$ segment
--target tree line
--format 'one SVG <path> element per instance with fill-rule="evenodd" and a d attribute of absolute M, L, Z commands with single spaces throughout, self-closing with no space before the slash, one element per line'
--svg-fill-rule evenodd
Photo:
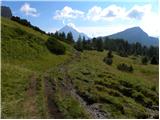
<path fill-rule="evenodd" d="M 12 16 L 11 19 L 12 20 L 17 22 L 23 25 L 31 28 L 44 34 L 46 34 L 45 31 L 41 30 L 39 27 L 35 26 L 33 26 L 30 22 L 25 19 L 21 19 L 20 17 L 16 16 Z"/>
<path fill-rule="evenodd" d="M 60 40 L 69 44 L 74 44 L 74 40 L 73 37 L 72 32 L 67 33 L 67 36 L 64 32 L 60 32 L 56 31 L 55 33 L 48 33 L 49 36 L 52 36 Z"/>
<path fill-rule="evenodd" d="M 82 52 L 84 50 L 95 50 L 99 51 L 108 50 L 117 52 L 120 56 L 125 57 L 132 55 L 139 56 L 137 55 L 143 56 L 142 61 L 143 64 L 145 64 L 150 60 L 153 62 L 151 63 L 158 64 L 159 62 L 159 47 L 154 46 L 150 46 L 150 47 L 142 45 L 139 43 L 138 42 L 134 43 L 127 43 L 129 42 L 122 39 L 111 39 L 107 37 L 101 38 L 103 37 L 99 37 L 87 40 L 83 37 L 79 36 L 78 40 L 76 42 L 74 41 L 72 33 L 70 31 L 67 35 L 63 32 L 61 33 L 57 31 L 54 33 L 46 33 L 48 34 L 46 35 L 53 36 L 58 39 L 67 43 L 74 45 L 75 49 Z M 25 19 L 21 19 L 21 18 L 16 16 L 12 16 L 11 20 L 15 21 L 23 25 L 31 28 L 44 34 L 46 34 L 45 32 L 36 26 L 33 26 L 30 22 Z"/>
<path fill-rule="evenodd" d="M 114 51 L 118 54 L 123 57 L 126 57 L 132 55 L 136 56 L 141 55 L 139 56 L 144 56 L 144 63 L 148 60 L 152 60 L 153 58 L 154 62 L 152 63 L 158 64 L 159 58 L 159 47 L 157 46 L 146 46 L 142 45 L 139 43 L 138 42 L 134 43 L 127 43 L 129 42 L 122 39 L 111 39 L 107 37 L 103 38 L 101 37 L 95 38 L 88 40 L 82 39 L 80 36 L 75 44 L 75 48 L 79 51 L 83 52 L 83 50 L 94 50 L 101 51 L 105 50 Z"/>

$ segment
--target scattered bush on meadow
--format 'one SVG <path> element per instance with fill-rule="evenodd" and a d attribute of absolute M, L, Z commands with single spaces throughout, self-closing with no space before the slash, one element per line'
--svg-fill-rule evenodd
<path fill-rule="evenodd" d="M 133 72 L 133 68 L 131 64 L 130 66 L 124 63 L 121 64 L 117 65 L 117 69 L 122 71 L 129 72 Z"/>
<path fill-rule="evenodd" d="M 103 61 L 107 64 L 110 65 L 112 65 L 113 61 L 112 62 L 112 58 L 105 57 Z"/>
<path fill-rule="evenodd" d="M 151 60 L 151 64 L 157 65 L 158 64 L 159 64 L 158 58 L 154 56 L 153 56 Z"/>
<path fill-rule="evenodd" d="M 113 59 L 112 51 L 109 51 L 107 55 L 103 60 L 106 64 L 111 65 L 113 62 L 112 57 Z"/>
<path fill-rule="evenodd" d="M 59 42 L 58 40 L 53 37 L 49 37 L 46 43 L 47 48 L 53 53 L 60 55 L 65 54 L 65 50 L 66 50 L 64 45 Z"/>
<path fill-rule="evenodd" d="M 142 64 L 146 65 L 148 63 L 148 59 L 145 55 L 145 57 L 143 57 L 141 61 L 142 63 Z"/>

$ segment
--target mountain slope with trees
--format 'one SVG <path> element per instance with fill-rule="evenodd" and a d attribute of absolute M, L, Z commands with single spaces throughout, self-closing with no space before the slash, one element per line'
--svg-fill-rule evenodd
<path fill-rule="evenodd" d="M 159 42 L 158 38 L 152 37 L 151 37 L 146 33 L 139 27 L 132 27 L 134 28 L 129 28 L 123 31 L 116 33 L 112 35 L 106 36 L 112 39 L 123 39 L 129 42 L 130 43 L 134 43 L 138 42 L 142 44 L 143 45 L 148 46 L 152 45 L 153 46 L 159 46 Z M 104 38 L 105 40 L 105 37 Z"/>
<path fill-rule="evenodd" d="M 71 32 L 73 36 L 73 38 L 76 42 L 77 41 L 79 36 L 86 38 L 84 39 L 89 39 L 89 38 L 86 34 L 78 32 L 78 31 L 70 26 L 67 25 L 65 26 L 58 31 L 60 33 L 64 33 L 66 35 Z"/>
<path fill-rule="evenodd" d="M 79 37 L 77 42 L 74 42 L 71 32 L 67 35 L 54 33 L 47 34 L 42 32 L 38 29 L 34 29 L 34 26 L 24 19 L 18 18 L 18 20 L 12 20 L 1 17 L 2 36 L 1 47 L 2 51 L 1 70 L 2 108 L 1 118 L 5 118 L 57 118 L 63 119 L 64 118 L 68 119 L 79 118 L 94 118 L 98 119 L 103 118 L 159 118 L 159 98 L 158 61 L 158 47 L 145 47 L 138 43 L 134 44 L 131 44 L 123 40 L 116 40 L 108 39 L 104 40 L 101 38 L 94 38 L 91 40 L 87 40 L 83 37 Z"/>

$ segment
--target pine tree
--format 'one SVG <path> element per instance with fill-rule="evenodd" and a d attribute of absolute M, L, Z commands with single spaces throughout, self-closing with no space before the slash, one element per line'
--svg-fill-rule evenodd
<path fill-rule="evenodd" d="M 107 55 L 108 58 L 112 58 L 113 57 L 112 52 L 110 49 Z"/>
<path fill-rule="evenodd" d="M 70 31 L 67 35 L 67 41 L 73 43 L 74 42 L 72 33 Z"/>
<path fill-rule="evenodd" d="M 60 36 L 62 40 L 65 40 L 66 38 L 65 33 L 63 31 Z"/>
<path fill-rule="evenodd" d="M 142 58 L 142 64 L 146 65 L 148 62 L 148 58 L 146 56 Z"/>
<path fill-rule="evenodd" d="M 75 48 L 79 51 L 82 51 L 83 53 L 83 45 L 82 40 L 80 35 L 79 37 L 76 44 Z"/>
<path fill-rule="evenodd" d="M 103 42 L 102 38 L 98 38 L 97 41 L 96 45 L 97 51 L 103 51 Z"/>
<path fill-rule="evenodd" d="M 157 65 L 158 63 L 159 65 L 159 61 L 158 60 L 154 55 L 151 60 L 151 64 Z"/>
<path fill-rule="evenodd" d="M 59 38 L 59 34 L 57 30 L 55 33 L 55 37 L 58 39 Z"/>

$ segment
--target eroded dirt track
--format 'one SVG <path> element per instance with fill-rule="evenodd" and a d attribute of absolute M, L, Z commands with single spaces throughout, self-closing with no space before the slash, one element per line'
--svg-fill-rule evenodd
<path fill-rule="evenodd" d="M 96 119 L 102 119 L 107 118 L 108 115 L 102 111 L 100 110 L 99 110 L 98 106 L 99 104 L 94 103 L 96 104 L 88 105 L 87 103 L 82 97 L 77 94 L 76 90 L 73 85 L 72 82 L 72 80 L 68 74 L 68 65 L 72 64 L 72 62 L 77 61 L 81 60 L 80 59 L 80 53 L 78 52 L 76 52 L 72 58 L 64 63 L 60 65 L 59 66 L 57 70 L 58 70 L 58 72 L 63 74 L 64 76 L 62 83 L 63 89 L 65 93 L 66 91 L 77 100 L 78 100 L 81 105 L 82 106 L 83 106 L 86 111 L 87 111 L 91 118 Z M 48 79 L 44 80 L 47 82 L 45 84 L 46 88 L 46 93 L 48 97 L 47 100 L 48 98 L 48 105 L 49 111 L 51 115 L 52 118 L 63 118 L 63 117 L 60 113 L 57 108 L 57 106 L 55 106 L 53 102 L 54 87 L 55 86 L 54 83 L 50 83 L 46 81 L 48 81 Z M 56 115 L 54 114 L 57 113 Z"/>

